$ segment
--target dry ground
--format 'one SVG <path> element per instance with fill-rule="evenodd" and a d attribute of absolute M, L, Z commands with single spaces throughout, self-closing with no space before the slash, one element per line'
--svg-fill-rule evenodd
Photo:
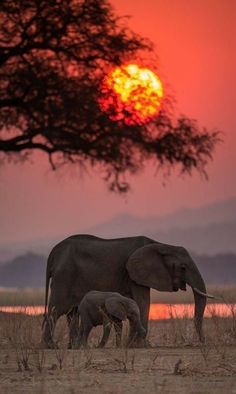
<path fill-rule="evenodd" d="M 36 317 L 1 313 L 0 318 L 0 393 L 127 393 L 131 394 L 146 393 L 212 393 L 216 394 L 229 393 L 236 393 L 236 319 L 234 315 L 228 319 L 219 318 L 213 315 L 211 319 L 206 319 L 205 324 L 206 341 L 204 345 L 198 343 L 193 328 L 192 320 L 186 319 L 173 319 L 166 321 L 150 321 L 149 341 L 153 347 L 142 349 L 115 349 L 113 334 L 105 350 L 95 348 L 102 331 L 98 328 L 91 334 L 89 350 L 67 350 L 67 330 L 64 318 L 60 319 L 56 332 L 56 338 L 60 348 L 56 350 L 45 350 L 40 347 L 41 325 L 42 317 Z M 124 327 L 125 336 L 127 331 L 127 326 Z"/>

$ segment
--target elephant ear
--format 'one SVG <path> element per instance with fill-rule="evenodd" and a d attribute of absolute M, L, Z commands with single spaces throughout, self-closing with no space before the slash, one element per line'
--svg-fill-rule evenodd
<path fill-rule="evenodd" d="M 127 314 L 124 306 L 121 301 L 116 299 L 116 297 L 109 297 L 105 302 L 105 306 L 107 313 L 114 317 L 115 317 L 120 320 L 124 320 L 127 318 Z"/>
<path fill-rule="evenodd" d="M 169 272 L 165 264 L 165 255 L 162 251 L 158 244 L 154 244 L 146 245 L 138 249 L 132 254 L 127 262 L 126 267 L 128 271 L 130 278 L 138 284 L 161 291 L 173 291 L 173 286 L 171 277 Z"/>

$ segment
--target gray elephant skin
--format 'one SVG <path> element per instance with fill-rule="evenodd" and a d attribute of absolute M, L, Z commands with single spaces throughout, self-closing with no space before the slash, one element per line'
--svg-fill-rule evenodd
<path fill-rule="evenodd" d="M 89 235 L 74 235 L 58 243 L 52 250 L 48 258 L 46 273 L 45 314 L 43 329 L 43 342 L 48 347 L 54 347 L 53 334 L 56 322 L 59 317 L 66 314 L 69 328 L 70 345 L 77 341 L 79 322 L 78 306 L 86 293 L 91 290 L 117 292 L 134 300 L 139 307 L 142 325 L 147 332 L 148 326 L 148 320 L 150 304 L 150 288 L 167 292 L 174 292 L 179 290 L 186 290 L 186 283 L 192 288 L 195 301 L 195 326 L 199 336 L 202 340 L 202 323 L 204 311 L 206 304 L 206 287 L 198 268 L 185 248 L 161 243 L 143 236 L 113 239 L 104 239 Z M 50 297 L 48 302 L 48 294 L 50 281 L 51 285 Z M 134 335 L 131 329 L 130 336 Z"/>
<path fill-rule="evenodd" d="M 122 321 L 128 319 L 136 338 L 145 338 L 146 332 L 141 323 L 140 316 L 140 312 L 138 306 L 134 300 L 130 298 L 122 296 L 121 294 L 115 292 L 111 292 L 89 291 L 83 298 L 79 306 L 80 324 L 79 333 L 78 346 L 87 346 L 87 340 L 92 328 L 102 324 L 103 326 L 103 336 L 98 346 L 98 347 L 103 348 L 106 344 L 109 337 L 112 324 L 114 325 L 116 336 L 116 345 L 117 347 L 121 345 Z"/>

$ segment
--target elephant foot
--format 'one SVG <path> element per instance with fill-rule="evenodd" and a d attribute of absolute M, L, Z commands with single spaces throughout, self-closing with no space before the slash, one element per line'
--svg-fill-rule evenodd
<path fill-rule="evenodd" d="M 152 346 L 148 340 L 143 338 L 141 339 L 136 340 L 138 339 L 131 340 L 130 342 L 129 342 L 127 347 L 132 348 L 151 348 Z"/>
<path fill-rule="evenodd" d="M 89 350 L 90 348 L 90 346 L 86 343 L 87 344 L 82 344 L 81 347 L 85 350 Z"/>
<path fill-rule="evenodd" d="M 101 349 L 103 349 L 105 345 L 106 344 L 100 343 L 96 346 L 96 348 Z"/>
<path fill-rule="evenodd" d="M 148 339 L 143 339 L 144 346 L 142 347 L 148 348 L 152 348 L 153 347 Z"/>
<path fill-rule="evenodd" d="M 78 335 L 70 335 L 69 338 L 68 347 L 66 348 L 71 349 L 79 349 L 81 346 L 81 337 Z"/>
<path fill-rule="evenodd" d="M 55 342 L 51 341 L 49 342 L 44 342 L 42 345 L 43 348 L 46 349 L 58 349 L 58 346 Z"/>
<path fill-rule="evenodd" d="M 134 348 L 145 348 L 146 346 L 142 344 L 138 343 L 129 343 L 127 347 L 131 349 Z"/>
<path fill-rule="evenodd" d="M 81 346 L 78 342 L 74 343 L 73 341 L 73 343 L 69 342 L 67 348 L 70 349 L 74 350 L 78 350 Z"/>

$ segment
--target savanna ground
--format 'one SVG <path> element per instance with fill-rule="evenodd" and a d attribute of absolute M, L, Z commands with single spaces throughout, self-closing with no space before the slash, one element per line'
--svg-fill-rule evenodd
<path fill-rule="evenodd" d="M 206 339 L 204 344 L 199 343 L 195 334 L 192 320 L 187 318 L 180 319 L 172 318 L 168 320 L 150 321 L 148 338 L 152 347 L 143 349 L 115 349 L 113 333 L 105 349 L 97 349 L 96 345 L 101 334 L 101 329 L 97 328 L 90 334 L 90 349 L 72 350 L 67 350 L 67 330 L 65 318 L 61 318 L 58 323 L 55 336 L 60 349 L 46 350 L 40 345 L 42 316 L 27 316 L 23 314 L 10 314 L 0 313 L 0 393 L 132 393 L 225 393 L 236 393 L 236 312 L 231 306 L 234 291 L 228 295 L 227 307 L 231 310 L 231 318 L 221 318 L 214 315 L 214 309 L 211 318 L 205 319 L 204 328 Z M 124 331 L 124 342 L 129 327 L 125 324 Z M 27 301 L 20 292 L 23 301 Z M 160 302 L 169 302 L 162 298 Z"/>

